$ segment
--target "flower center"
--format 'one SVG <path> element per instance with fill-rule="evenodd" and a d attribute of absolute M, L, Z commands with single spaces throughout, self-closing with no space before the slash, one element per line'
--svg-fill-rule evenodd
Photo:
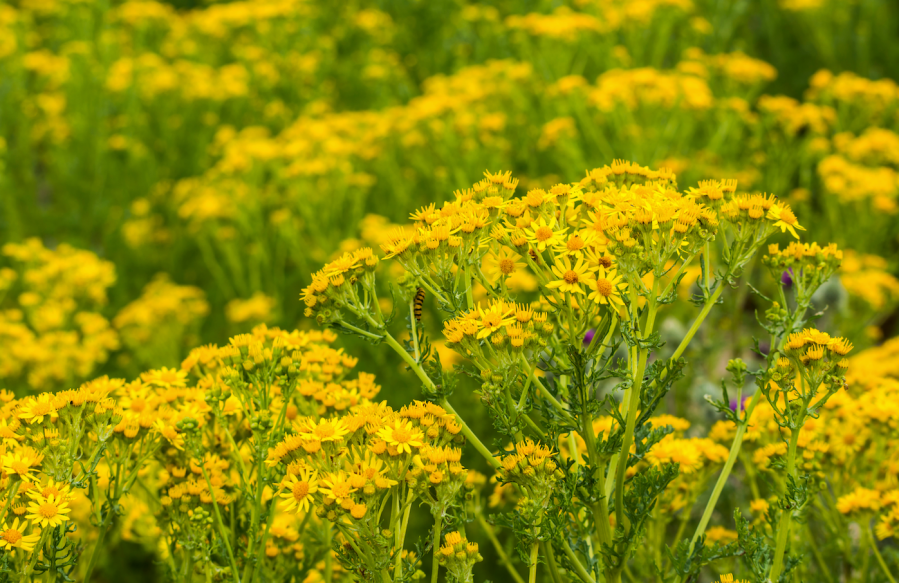
<path fill-rule="evenodd" d="M 578 283 L 579 279 L 578 273 L 576 271 L 570 270 L 565 272 L 563 277 L 566 283 L 570 284 L 574 284 Z"/>
<path fill-rule="evenodd" d="M 395 428 L 392 435 L 394 440 L 399 443 L 406 443 L 410 440 L 411 434 L 407 429 L 403 428 Z"/>
<path fill-rule="evenodd" d="M 613 289 L 612 283 L 608 280 L 604 278 L 598 278 L 596 282 L 596 291 L 606 298 L 612 295 Z"/>
<path fill-rule="evenodd" d="M 292 493 L 294 497 L 298 502 L 301 501 L 308 495 L 310 487 L 309 483 L 304 481 L 300 481 L 295 483 L 292 489 Z"/>
<path fill-rule="evenodd" d="M 130 407 L 131 411 L 140 412 L 146 409 L 146 402 L 142 399 L 133 399 Z"/>
<path fill-rule="evenodd" d="M 538 228 L 535 232 L 535 237 L 539 242 L 543 242 L 549 239 L 553 236 L 553 232 L 551 228 L 544 226 Z"/>
<path fill-rule="evenodd" d="M 578 237 L 570 239 L 567 243 L 567 249 L 570 251 L 577 251 L 583 249 L 584 245 L 584 241 Z"/>
<path fill-rule="evenodd" d="M 332 489 L 332 494 L 334 498 L 346 498 L 350 493 L 350 487 L 348 483 L 341 483 L 333 485 L 335 486 Z"/>
<path fill-rule="evenodd" d="M 603 256 L 597 259 L 597 261 L 598 265 L 608 269 L 609 268 L 611 267 L 612 263 L 611 257 Z"/>
<path fill-rule="evenodd" d="M 48 402 L 36 402 L 32 407 L 32 413 L 35 417 L 42 416 L 49 414 L 52 410 L 52 404 Z"/>
<path fill-rule="evenodd" d="M 55 517 L 59 513 L 57 508 L 54 504 L 46 503 L 40 506 L 38 510 L 38 514 L 42 517 L 48 519 Z"/>
<path fill-rule="evenodd" d="M 13 529 L 8 529 L 2 533 L 2 538 L 7 542 L 12 545 L 16 544 L 20 540 L 22 539 L 23 535 L 19 532 Z"/>
<path fill-rule="evenodd" d="M 169 384 L 175 383 L 179 380 L 176 372 L 168 371 L 160 374 L 159 378 L 162 383 Z"/>
<path fill-rule="evenodd" d="M 17 460 L 10 464 L 11 469 L 17 474 L 22 475 L 26 474 L 29 470 L 30 466 L 22 461 Z"/>
<path fill-rule="evenodd" d="M 499 266 L 500 270 L 503 274 L 508 275 L 512 274 L 515 270 L 515 265 L 514 260 L 508 258 L 504 258 L 499 261 Z"/>
<path fill-rule="evenodd" d="M 482 322 L 485 328 L 491 329 L 499 326 L 501 322 L 501 317 L 497 314 L 485 314 L 482 318 Z"/>
<path fill-rule="evenodd" d="M 59 491 L 56 487 L 51 486 L 44 489 L 41 493 L 42 497 L 49 498 L 50 496 L 59 497 L 61 493 Z"/>
<path fill-rule="evenodd" d="M 787 224 L 792 225 L 796 223 L 797 219 L 794 213 L 789 209 L 783 209 L 780 214 L 780 220 Z"/>
<path fill-rule="evenodd" d="M 316 427 L 314 434 L 320 438 L 325 438 L 333 436 L 335 434 L 335 430 L 333 426 L 326 423 L 327 424 L 322 424 Z"/>

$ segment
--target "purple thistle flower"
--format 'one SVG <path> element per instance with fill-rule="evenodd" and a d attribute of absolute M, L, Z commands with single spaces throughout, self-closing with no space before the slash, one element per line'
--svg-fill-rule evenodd
<path fill-rule="evenodd" d="M 595 334 L 595 329 L 589 329 L 586 333 L 584 337 L 583 342 L 584 346 L 589 346 L 593 339 Z"/>

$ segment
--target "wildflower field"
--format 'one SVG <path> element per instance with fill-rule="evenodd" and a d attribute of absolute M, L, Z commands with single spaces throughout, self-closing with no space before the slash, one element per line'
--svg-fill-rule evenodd
<path fill-rule="evenodd" d="M 186 582 L 843 583 L 898 583 L 899 557 L 899 4 L 893 0 L 380 0 L 376 2 L 309 0 L 2 0 L 0 21 L 0 581 Z"/>

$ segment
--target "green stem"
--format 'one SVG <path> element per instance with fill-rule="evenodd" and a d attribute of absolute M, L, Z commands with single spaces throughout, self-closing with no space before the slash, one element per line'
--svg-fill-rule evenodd
<path fill-rule="evenodd" d="M 438 558 L 439 554 L 442 523 L 442 513 L 438 513 L 435 517 L 434 530 L 432 541 L 432 547 L 433 557 L 432 568 L 431 583 L 438 583 L 439 575 L 439 563 Z"/>
<path fill-rule="evenodd" d="M 568 557 L 574 568 L 576 576 L 584 583 L 596 583 L 581 563 L 570 547 L 568 541 L 563 539 L 561 542 L 564 553 Z"/>
<path fill-rule="evenodd" d="M 623 505 L 624 487 L 629 451 L 633 441 L 637 409 L 639 405 L 642 386 L 643 376 L 649 351 L 640 349 L 638 353 L 638 364 L 633 383 L 630 389 L 625 433 L 623 439 L 616 469 L 615 482 L 615 503 L 616 523 L 624 527 L 628 526 L 628 520 L 624 513 Z"/>
<path fill-rule="evenodd" d="M 456 417 L 457 422 L 461 425 L 463 434 L 467 439 L 490 465 L 496 469 L 501 468 L 501 464 L 487 448 L 478 438 L 468 426 L 461 417 L 452 407 L 444 397 L 438 403 L 448 412 L 452 414 Z"/>
<path fill-rule="evenodd" d="M 872 550 L 882 570 L 890 582 L 891 583 L 897 583 L 896 579 L 894 578 L 877 547 L 876 541 L 870 526 L 868 522 L 866 529 Z"/>
<path fill-rule="evenodd" d="M 222 519 L 220 514 L 213 487 L 206 471 L 204 464 L 200 463 L 200 468 L 209 489 L 211 499 L 217 528 L 220 536 L 227 552 L 232 571 L 232 576 L 235 583 L 240 583 L 240 579 L 237 567 L 228 537 L 227 537 Z"/>
<path fill-rule="evenodd" d="M 725 484 L 739 455 L 742 442 L 754 409 L 759 401 L 762 391 L 757 390 L 745 412 L 743 420 L 738 427 L 726 462 L 719 476 L 713 491 L 707 503 L 698 526 L 691 540 L 689 549 L 692 551 L 697 541 L 704 533 Z"/>
<path fill-rule="evenodd" d="M 769 576 L 770 581 L 774 583 L 778 582 L 783 566 L 783 561 L 790 531 L 793 508 L 784 508 L 778 526 L 778 533 L 773 565 L 772 566 Z M 789 444 L 787 464 L 787 477 L 791 476 L 795 476 L 796 452 L 801 425 L 793 428 Z"/>
<path fill-rule="evenodd" d="M 547 558 L 547 569 L 553 582 L 554 583 L 561 583 L 558 567 L 554 556 L 551 543 L 547 542 L 548 543 L 540 543 L 544 554 Z"/>
<path fill-rule="evenodd" d="M 524 583 L 523 579 L 520 575 L 514 568 L 510 559 L 501 545 L 491 525 L 487 523 L 479 508 L 475 513 L 476 518 L 478 522 L 491 542 L 500 560 L 500 563 L 503 564 L 510 575 L 516 583 Z"/>
<path fill-rule="evenodd" d="M 529 563 L 529 583 L 536 583 L 536 577 L 538 561 L 539 541 L 535 540 L 532 544 L 530 552 Z"/>
<path fill-rule="evenodd" d="M 325 582 L 331 583 L 332 579 L 333 568 L 332 551 L 332 531 L 331 524 L 325 521 Z"/>
<path fill-rule="evenodd" d="M 536 369 L 533 369 L 531 373 L 531 378 L 540 392 L 560 413 L 566 420 L 568 422 L 576 425 L 576 423 L 562 403 L 557 400 L 548 390 L 539 379 L 536 375 Z M 521 358 L 522 363 L 526 370 L 530 370 L 532 369 L 522 353 Z"/>
<path fill-rule="evenodd" d="M 108 531 L 113 513 L 111 505 L 105 516 L 99 530 L 99 535 L 91 555 L 83 581 L 88 583 L 97 561 L 99 557 L 98 551 L 103 547 L 103 542 Z"/>

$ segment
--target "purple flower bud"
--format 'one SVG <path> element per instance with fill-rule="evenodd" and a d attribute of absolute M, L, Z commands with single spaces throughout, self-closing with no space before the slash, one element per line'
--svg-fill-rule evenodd
<path fill-rule="evenodd" d="M 791 287 L 793 283 L 793 273 L 791 268 L 787 271 L 783 272 L 781 279 L 782 284 L 786 287 Z"/>
<path fill-rule="evenodd" d="M 736 412 L 738 403 L 737 399 L 731 399 L 729 403 L 730 410 Z"/>
<path fill-rule="evenodd" d="M 595 334 L 595 329 L 591 329 L 586 332 L 583 341 L 584 346 L 589 346 L 593 339 Z"/>

